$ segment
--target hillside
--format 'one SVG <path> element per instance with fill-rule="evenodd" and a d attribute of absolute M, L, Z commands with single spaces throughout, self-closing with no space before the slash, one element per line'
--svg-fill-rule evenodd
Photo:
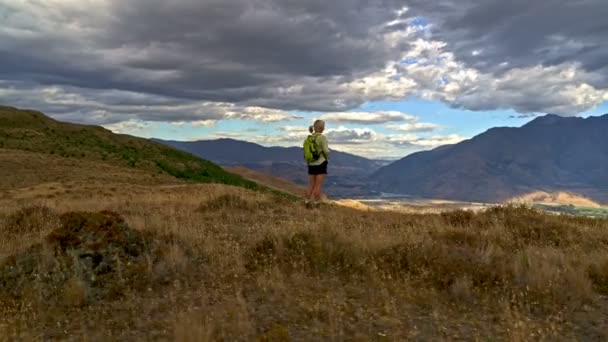
<path fill-rule="evenodd" d="M 500 201 L 535 191 L 567 191 L 577 193 L 601 203 L 608 202 L 608 128 L 608 116 L 582 118 L 547 115 L 536 119 L 519 128 L 493 128 L 484 133 L 455 145 L 441 147 L 434 150 L 413 154 L 377 171 L 372 178 L 380 191 L 407 194 L 416 196 L 471 201 Z"/>
<path fill-rule="evenodd" d="M 478 213 L 458 211 L 435 215 L 407 214 L 356 210 L 326 205 L 314 212 L 270 194 L 217 184 L 128 184 L 121 179 L 135 169 L 89 170 L 94 181 L 83 179 L 78 165 L 64 170 L 68 187 L 37 185 L 0 197 L 0 336 L 9 341 L 54 340 L 121 341 L 271 341 L 336 340 L 388 341 L 493 340 L 518 341 L 541 340 L 605 341 L 608 337 L 608 220 L 573 217 L 559 217 L 524 208 L 494 208 Z M 28 152 L 28 161 L 41 156 Z M 43 164 L 34 164 L 38 171 L 45 171 Z M 120 172 L 113 178 L 105 172 Z"/>
<path fill-rule="evenodd" d="M 52 119 L 37 111 L 21 110 L 10 107 L 0 107 L 0 149 L 24 151 L 80 160 L 100 162 L 118 167 L 125 167 L 150 172 L 161 175 L 168 175 L 187 181 L 220 183 L 260 190 L 260 186 L 254 182 L 228 172 L 215 164 L 192 155 L 145 139 L 124 135 L 115 134 L 101 127 L 60 122 Z"/>
<path fill-rule="evenodd" d="M 58 193 L 62 193 L 79 186 L 85 187 L 101 184 L 110 184 L 130 187 L 140 185 L 177 184 L 185 184 L 185 182 L 169 175 L 150 172 L 140 169 L 118 166 L 91 160 L 86 160 L 20 150 L 0 149 L 0 197 L 9 198 L 25 192 L 51 198 Z M 109 191 L 111 186 L 105 190 Z"/>
<path fill-rule="evenodd" d="M 307 187 L 295 184 L 283 178 L 276 177 L 239 166 L 227 166 L 223 168 L 231 173 L 239 175 L 244 178 L 252 180 L 259 184 L 289 193 L 295 196 L 302 197 L 306 191 Z"/>
<path fill-rule="evenodd" d="M 339 201 L 339 205 L 325 204 L 313 211 L 278 194 L 210 183 L 193 184 L 145 163 L 152 157 L 138 150 L 129 150 L 139 161 L 133 166 L 118 153 L 109 154 L 104 162 L 96 156 L 104 147 L 93 148 L 90 141 L 106 143 L 121 151 L 124 141 L 100 129 L 101 138 L 81 136 L 83 148 L 62 142 L 74 126 L 53 122 L 41 116 L 30 124 L 22 114 L 4 116 L 3 142 L 12 148 L 0 148 L 0 336 L 9 341 L 53 340 L 122 341 L 159 340 L 167 341 L 412 340 L 606 340 L 608 336 L 608 220 L 549 215 L 529 208 L 492 208 L 478 212 L 452 211 L 437 215 L 409 214 L 375 211 L 355 201 Z M 234 171 L 277 189 L 290 183 L 237 167 Z M 63 149 L 64 157 L 38 146 L 43 140 Z M 25 132 L 34 138 L 20 143 L 14 137 Z M 56 132 L 47 136 L 46 126 Z M 44 152 L 14 148 L 19 146 Z"/>
<path fill-rule="evenodd" d="M 573 193 L 563 192 L 548 193 L 541 191 L 537 191 L 531 193 L 522 195 L 508 200 L 509 204 L 510 203 L 539 204 L 553 206 L 574 205 L 572 206 L 591 208 L 599 208 L 602 206 L 589 199 Z"/>
<path fill-rule="evenodd" d="M 189 142 L 155 140 L 156 141 L 171 146 L 209 160 L 223 166 L 242 166 L 252 170 L 269 174 L 277 177 L 284 178 L 301 185 L 307 184 L 308 177 L 301 147 L 266 147 L 253 143 L 231 139 L 206 140 Z M 334 150 L 330 146 L 331 152 L 330 170 L 326 184 L 326 189 L 329 194 L 336 197 L 364 194 L 369 194 L 371 190 L 366 185 L 366 178 L 381 167 L 385 163 Z"/>

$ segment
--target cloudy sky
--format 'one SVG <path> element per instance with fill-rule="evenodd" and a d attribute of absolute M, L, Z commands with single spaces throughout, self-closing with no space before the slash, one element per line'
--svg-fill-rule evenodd
<path fill-rule="evenodd" d="M 472 137 L 493 126 L 518 126 L 543 113 L 586 116 L 608 113 L 608 0 L 331 0 L 0 0 L 0 104 L 40 110 L 60 120 L 100 125 L 121 133 L 180 140 L 211 139 L 225 136 L 270 145 L 300 145 L 309 124 L 316 118 L 326 119 L 331 148 L 374 157 L 395 157 Z"/>

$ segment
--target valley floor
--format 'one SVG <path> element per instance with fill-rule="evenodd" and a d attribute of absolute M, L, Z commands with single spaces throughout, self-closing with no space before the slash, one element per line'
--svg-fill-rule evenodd
<path fill-rule="evenodd" d="M 50 180 L 0 190 L 0 340 L 68 340 L 108 341 L 163 340 L 172 341 L 251 340 L 274 341 L 332 340 L 379 341 L 503 340 L 510 341 L 539 340 L 608 340 L 608 220 L 553 216 L 523 208 L 492 208 L 475 214 L 459 211 L 438 214 L 415 214 L 363 211 L 328 204 L 313 212 L 285 199 L 226 186 L 168 183 L 162 179 L 122 182 L 106 176 L 99 180 L 83 178 Z M 93 217 L 79 212 L 106 212 Z"/>

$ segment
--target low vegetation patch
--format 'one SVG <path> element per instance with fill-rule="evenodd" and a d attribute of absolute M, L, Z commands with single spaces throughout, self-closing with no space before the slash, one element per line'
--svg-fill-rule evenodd
<path fill-rule="evenodd" d="M 198 210 L 203 212 L 207 211 L 230 210 L 242 210 L 251 211 L 257 209 L 262 209 L 263 206 L 253 202 L 243 199 L 241 196 L 233 194 L 225 194 L 227 195 L 222 195 L 213 199 L 208 200 L 201 204 Z"/>
<path fill-rule="evenodd" d="M 589 266 L 588 273 L 591 280 L 597 291 L 605 295 L 608 295 L 608 259 L 604 258 L 604 259 L 600 261 Z"/>
<path fill-rule="evenodd" d="M 23 235 L 31 233 L 37 233 L 56 228 L 59 224 L 59 214 L 47 207 L 40 205 L 31 206 L 25 207 L 13 213 L 6 218 L 3 227 L 3 232 L 8 235 L 13 236 Z"/>
<path fill-rule="evenodd" d="M 527 207 L 495 207 L 479 213 L 459 211 L 441 214 L 406 214 L 383 212 L 362 212 L 330 204 L 315 211 L 276 196 L 227 187 L 202 185 L 196 190 L 186 187 L 151 188 L 150 192 L 83 203 L 58 200 L 51 208 L 33 210 L 26 207 L 4 212 L 4 222 L 25 222 L 26 213 L 57 215 L 58 225 L 43 229 L 42 241 L 21 247 L 0 262 L 0 303 L 6 316 L 0 316 L 0 333 L 22 340 L 44 335 L 50 339 L 151 340 L 460 340 L 604 340 L 608 339 L 608 220 L 549 215 Z M 74 206 L 87 211 L 71 211 Z"/>
<path fill-rule="evenodd" d="M 179 248 L 185 253 L 184 246 L 179 246 L 170 238 L 131 229 L 120 215 L 113 212 L 105 211 L 92 213 L 80 212 L 69 212 L 61 216 L 61 225 L 48 234 L 43 243 L 33 245 L 25 251 L 9 257 L 0 265 L 0 294 L 8 295 L 16 299 L 29 299 L 34 294 L 40 294 L 36 301 L 74 305 L 81 305 L 102 300 L 111 300 L 120 298 L 133 291 L 145 291 L 149 287 L 172 281 L 175 274 L 161 274 L 157 271 L 166 263 L 172 250 Z M 190 262 L 184 253 L 183 261 Z"/>

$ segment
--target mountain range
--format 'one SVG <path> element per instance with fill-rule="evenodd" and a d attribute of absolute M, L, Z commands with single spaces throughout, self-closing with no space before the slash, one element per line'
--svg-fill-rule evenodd
<path fill-rule="evenodd" d="M 390 164 L 333 150 L 330 161 L 330 173 L 326 185 L 327 195 L 337 198 L 371 196 L 382 194 L 396 194 L 414 197 L 479 202 L 500 202 L 535 192 L 548 193 L 564 192 L 583 196 L 597 202 L 608 203 L 608 115 L 587 118 L 546 115 L 535 119 L 521 127 L 496 127 L 463 142 L 413 154 Z M 235 168 L 241 176 L 222 169 L 238 166 L 279 177 L 303 186 L 308 182 L 301 147 L 266 147 L 252 143 L 228 139 L 188 142 L 152 140 L 116 134 L 100 127 L 73 124 L 56 121 L 36 111 L 25 111 L 10 107 L 0 107 L 0 148 L 10 151 L 21 151 L 101 163 L 189 181 L 223 183 L 258 189 L 263 187 L 241 175 L 251 174 L 244 170 Z M 276 179 L 273 183 L 285 185 L 282 180 Z M 293 187 L 293 191 L 298 192 L 302 189 Z"/>
<path fill-rule="evenodd" d="M 430 151 L 415 153 L 380 169 L 372 175 L 373 186 L 380 191 L 432 198 L 472 201 L 501 201 L 523 194 L 535 191 L 569 191 L 581 194 L 597 201 L 608 203 L 608 115 L 585 118 L 575 117 L 563 117 L 549 114 L 535 119 L 523 126 L 515 128 L 505 127 L 493 128 L 473 138 L 454 145 L 443 146 Z"/>
<path fill-rule="evenodd" d="M 608 115 L 586 118 L 561 116 L 549 114 L 537 118 L 521 127 L 497 127 L 457 144 L 441 146 L 432 150 L 415 153 L 392 163 L 372 160 L 333 150 L 328 181 L 328 193 L 334 197 L 363 196 L 373 196 L 383 193 L 403 195 L 414 197 L 480 202 L 501 202 L 519 196 L 539 191 L 549 192 L 564 191 L 575 193 L 608 204 Z M 266 147 L 252 143 L 229 139 L 191 142 L 158 141 L 225 166 L 241 166 L 287 179 L 299 184 L 306 184 L 307 177 L 300 147 Z"/>
<path fill-rule="evenodd" d="M 270 174 L 274 176 L 284 178 L 300 185 L 308 184 L 308 177 L 301 147 L 265 147 L 254 143 L 230 139 L 205 140 L 189 142 L 169 141 L 154 139 L 154 141 L 185 151 L 223 166 L 242 166 L 256 171 Z M 384 161 L 372 160 L 344 152 L 337 151 L 332 149 L 330 157 L 330 170 L 326 183 L 327 192 L 332 196 L 341 197 L 358 194 L 368 194 L 373 191 L 367 188 L 367 179 L 376 171 L 388 163 Z"/>

